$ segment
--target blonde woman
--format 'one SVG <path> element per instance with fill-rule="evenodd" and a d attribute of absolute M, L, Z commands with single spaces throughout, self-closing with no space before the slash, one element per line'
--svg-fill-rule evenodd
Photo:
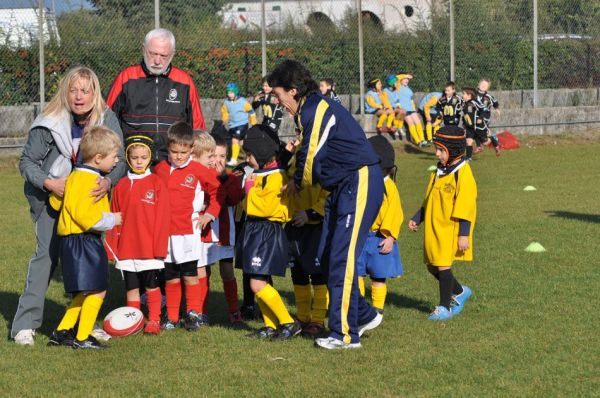
<path fill-rule="evenodd" d="M 60 82 L 58 92 L 47 105 L 43 112 L 34 121 L 30 129 L 27 142 L 20 158 L 19 169 L 25 181 L 24 191 L 30 206 L 30 213 L 36 229 L 36 246 L 35 253 L 29 262 L 24 291 L 19 300 L 17 311 L 12 323 L 11 336 L 18 345 L 34 345 L 35 331 L 42 324 L 44 300 L 49 281 L 58 261 L 58 241 L 56 233 L 56 224 L 67 177 L 71 171 L 73 165 L 80 161 L 78 151 L 83 129 L 88 126 L 104 125 L 117 133 L 122 141 L 122 133 L 117 118 L 102 99 L 100 86 L 96 74 L 87 67 L 80 66 L 69 70 Z M 90 194 L 100 200 L 125 173 L 126 166 L 124 161 L 120 161 L 108 175 L 98 178 L 98 185 Z M 122 148 L 118 154 L 119 160 L 123 160 Z"/>

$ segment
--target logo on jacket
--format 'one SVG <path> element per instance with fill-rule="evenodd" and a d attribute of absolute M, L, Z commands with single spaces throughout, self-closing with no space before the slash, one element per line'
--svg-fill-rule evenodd
<path fill-rule="evenodd" d="M 154 204 L 155 192 L 155 191 L 151 189 L 146 192 L 142 201 L 150 204 Z"/>
<path fill-rule="evenodd" d="M 258 268 L 259 267 L 262 265 L 262 259 L 259 257 L 253 257 L 252 259 L 251 266 L 254 267 Z"/>
<path fill-rule="evenodd" d="M 173 88 L 169 92 L 168 98 L 166 101 L 168 102 L 175 103 L 179 103 L 182 101 L 177 100 L 177 96 L 178 96 L 177 90 Z"/>
<path fill-rule="evenodd" d="M 190 188 L 194 188 L 193 184 L 195 180 L 195 179 L 194 175 L 190 174 L 189 174 L 185 177 L 184 182 L 184 184 L 183 185 Z"/>
<path fill-rule="evenodd" d="M 446 193 L 452 193 L 454 192 L 454 188 L 451 183 L 446 183 L 443 187 L 443 191 Z"/>

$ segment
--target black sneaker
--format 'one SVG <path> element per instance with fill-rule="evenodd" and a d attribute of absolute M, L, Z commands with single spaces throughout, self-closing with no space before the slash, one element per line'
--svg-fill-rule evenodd
<path fill-rule="evenodd" d="M 210 322 L 209 321 L 209 317 L 205 314 L 198 314 L 199 322 L 200 326 L 209 326 Z"/>
<path fill-rule="evenodd" d="M 269 339 L 275 335 L 276 334 L 276 330 L 270 327 L 263 327 L 258 330 L 247 335 L 247 337 L 250 337 L 260 339 Z"/>
<path fill-rule="evenodd" d="M 201 319 L 201 315 L 196 312 L 192 310 L 190 310 L 184 320 L 184 328 L 188 331 L 195 331 L 199 330 L 202 325 Z"/>
<path fill-rule="evenodd" d="M 59 330 L 61 331 L 55 329 L 51 334 L 49 338 L 48 346 L 67 346 L 71 347 L 75 338 L 75 332 L 73 329 L 63 330 Z"/>
<path fill-rule="evenodd" d="M 257 319 L 256 310 L 254 305 L 249 305 L 251 306 L 242 306 L 240 311 L 242 315 L 242 318 L 247 321 L 249 320 L 253 320 Z"/>
<path fill-rule="evenodd" d="M 97 349 L 95 350 L 105 349 L 109 347 L 103 344 L 102 344 L 92 336 L 91 335 L 85 340 L 81 341 L 75 338 L 73 341 L 72 348 L 75 349 Z"/>
<path fill-rule="evenodd" d="M 301 325 L 298 321 L 291 323 L 283 324 L 278 328 L 276 334 L 271 338 L 274 340 L 287 340 L 301 333 L 302 329 Z"/>

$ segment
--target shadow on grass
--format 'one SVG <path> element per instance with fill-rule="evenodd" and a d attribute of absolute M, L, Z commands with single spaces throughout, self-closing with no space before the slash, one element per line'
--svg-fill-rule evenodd
<path fill-rule="evenodd" d="M 577 213 L 568 211 L 546 211 L 546 213 L 550 215 L 550 217 L 564 218 L 567 219 L 592 223 L 600 223 L 600 215 L 596 214 Z"/>
<path fill-rule="evenodd" d="M 393 305 L 399 308 L 411 308 L 424 313 L 430 313 L 432 308 L 431 307 L 431 302 L 419 300 L 414 298 L 392 292 L 388 292 L 386 299 L 386 305 Z"/>
<path fill-rule="evenodd" d="M 6 338 L 10 340 L 10 329 L 12 325 L 13 318 L 16 312 L 20 295 L 20 293 L 10 292 L 0 292 L 0 301 L 2 304 L 0 307 L 0 313 L 6 322 L 7 330 Z M 44 335 L 49 335 L 55 327 L 56 320 L 65 312 L 65 306 L 50 299 L 46 299 L 44 307 L 44 320 L 42 326 L 38 331 L 40 333 Z"/>

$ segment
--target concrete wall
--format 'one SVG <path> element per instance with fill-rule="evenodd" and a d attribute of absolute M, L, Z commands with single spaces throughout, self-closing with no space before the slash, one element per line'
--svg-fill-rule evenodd
<path fill-rule="evenodd" d="M 533 97 L 531 90 L 504 91 L 492 92 L 499 100 L 502 112 L 500 116 L 493 115 L 492 126 L 495 131 L 508 130 L 514 133 L 529 134 L 557 134 L 567 132 L 581 131 L 600 127 L 600 89 L 575 89 L 539 90 L 539 100 L 540 108 L 532 109 Z M 0 137 L 24 137 L 39 109 L 36 105 L 0 107 Z M 341 95 L 342 102 L 351 113 L 354 113 L 366 132 L 374 132 L 375 120 L 372 116 L 359 117 L 359 95 Z M 208 129 L 212 128 L 214 120 L 219 120 L 222 100 L 208 99 L 201 99 L 202 107 Z M 294 127 L 291 117 L 285 116 L 281 131 L 281 135 L 285 137 L 294 135 Z M 415 93 L 416 103 L 422 97 L 423 93 Z"/>

